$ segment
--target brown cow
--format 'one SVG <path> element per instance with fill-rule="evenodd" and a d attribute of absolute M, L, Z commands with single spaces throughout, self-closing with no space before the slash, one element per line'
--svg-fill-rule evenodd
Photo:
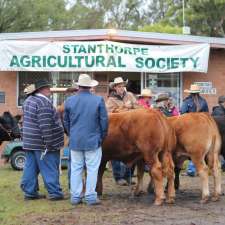
<path fill-rule="evenodd" d="M 207 113 L 189 113 L 174 117 L 169 117 L 168 120 L 169 122 L 175 130 L 177 139 L 177 145 L 173 155 L 174 157 L 175 169 L 176 175 L 175 182 L 175 186 L 179 187 L 179 172 L 181 167 L 183 163 L 187 158 L 191 158 L 196 167 L 198 173 L 200 177 L 202 184 L 202 198 L 201 202 L 206 203 L 209 198 L 208 169 L 212 170 L 212 174 L 214 178 L 214 191 L 212 200 L 215 201 L 219 200 L 219 197 L 221 193 L 221 178 L 219 156 L 221 145 L 221 138 L 216 124 L 212 117 Z M 151 183 L 149 189 L 151 191 Z M 208 168 L 206 162 L 207 160 Z"/>
<path fill-rule="evenodd" d="M 208 170 L 208 168 L 212 170 L 212 174 L 214 178 L 214 196 L 211 200 L 218 200 L 221 193 L 221 180 L 220 167 L 219 156 L 221 144 L 221 138 L 216 124 L 212 117 L 207 113 L 188 113 L 180 116 L 167 118 L 172 126 L 175 130 L 177 138 L 177 145 L 174 157 L 176 167 L 180 168 L 184 161 L 188 157 L 190 157 L 196 167 L 198 173 L 201 179 L 202 185 L 202 198 L 201 202 L 204 203 L 208 201 L 209 197 Z M 207 160 L 208 167 L 207 166 L 205 160 Z"/>
<path fill-rule="evenodd" d="M 174 186 L 174 167 L 171 153 L 176 144 L 176 139 L 174 131 L 169 125 L 165 117 L 159 112 L 155 110 L 138 109 L 126 112 L 110 114 L 109 119 L 109 127 L 108 134 L 103 143 L 102 161 L 99 170 L 97 189 L 98 194 L 102 194 L 102 178 L 107 161 L 114 159 L 122 161 L 130 166 L 139 161 L 140 163 L 140 159 L 144 159 L 150 169 L 150 174 L 154 183 L 156 198 L 154 204 L 161 205 L 164 199 L 163 175 L 167 176 L 168 182 L 168 191 L 167 202 L 172 203 L 174 202 L 175 193 Z M 138 178 L 139 184 L 137 187 L 136 192 L 140 191 L 141 182 L 142 164 L 138 164 Z"/>

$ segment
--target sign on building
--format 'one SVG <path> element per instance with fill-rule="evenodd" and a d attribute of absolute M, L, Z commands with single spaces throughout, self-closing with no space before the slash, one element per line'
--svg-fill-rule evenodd
<path fill-rule="evenodd" d="M 212 82 L 193 82 L 196 84 L 200 87 L 201 92 L 199 93 L 203 94 L 216 95 L 216 88 L 213 87 Z"/>
<path fill-rule="evenodd" d="M 169 73 L 176 72 L 202 72 L 206 73 L 208 68 L 209 44 L 181 45 L 160 46 L 152 45 L 143 45 L 123 43 L 107 41 L 102 41 L 62 42 L 32 41 L 0 41 L 0 70 L 5 71 L 89 71 L 110 71 L 133 72 Z"/>

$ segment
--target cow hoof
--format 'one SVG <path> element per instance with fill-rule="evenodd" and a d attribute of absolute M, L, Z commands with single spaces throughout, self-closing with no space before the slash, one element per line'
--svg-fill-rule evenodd
<path fill-rule="evenodd" d="M 204 197 L 204 198 L 200 200 L 201 205 L 202 204 L 204 204 L 208 203 L 209 199 L 208 197 Z"/>
<path fill-rule="evenodd" d="M 173 198 L 168 198 L 166 201 L 166 203 L 170 204 L 174 204 L 175 203 L 175 199 Z"/>
<path fill-rule="evenodd" d="M 219 195 L 216 195 L 212 197 L 211 200 L 211 201 L 215 202 L 220 200 L 220 199 Z"/>
<path fill-rule="evenodd" d="M 163 203 L 163 199 L 158 199 L 157 201 L 157 198 L 154 202 L 154 205 L 157 206 L 161 206 Z"/>

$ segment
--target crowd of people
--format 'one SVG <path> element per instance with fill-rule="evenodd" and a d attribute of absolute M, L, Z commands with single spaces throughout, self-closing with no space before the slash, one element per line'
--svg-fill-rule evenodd
<path fill-rule="evenodd" d="M 191 112 L 209 112 L 207 101 L 200 94 L 200 89 L 198 85 L 192 84 L 189 89 L 184 91 L 189 94 L 183 101 L 180 111 L 175 105 L 172 98 L 166 93 L 159 93 L 155 96 L 150 89 L 143 89 L 138 97 L 126 89 L 128 81 L 120 77 L 116 77 L 110 84 L 110 93 L 105 103 L 103 97 L 94 94 L 94 87 L 98 86 L 98 81 L 94 80 L 87 74 L 80 74 L 77 84 L 79 88 L 77 93 L 67 98 L 64 104 L 64 116 L 62 121 L 52 103 L 51 98 L 50 83 L 45 80 L 40 80 L 29 86 L 23 91 L 28 95 L 23 105 L 23 125 L 22 129 L 23 147 L 26 152 L 26 160 L 21 183 L 21 188 L 24 193 L 25 200 L 33 200 L 47 197 L 39 193 L 38 175 L 41 174 L 45 187 L 48 192 L 48 199 L 52 201 L 61 200 L 65 199 L 60 183 L 59 178 L 60 150 L 64 144 L 64 128 L 69 138 L 70 160 L 70 172 L 69 176 L 70 200 L 72 205 L 77 205 L 84 201 L 88 205 L 95 205 L 100 204 L 96 191 L 97 177 L 102 155 L 102 143 L 108 132 L 108 113 L 112 113 L 123 112 L 139 108 L 156 108 L 168 117 Z M 135 167 L 128 168 L 123 162 L 116 160 L 111 161 L 114 179 L 117 185 L 131 185 L 135 183 L 132 179 Z M 220 96 L 218 102 L 219 105 L 213 108 L 212 115 L 225 115 L 225 96 Z M 196 172 L 193 163 L 190 161 L 187 172 L 189 176 L 194 176 Z M 85 169 L 86 171 L 86 179 L 83 183 L 83 175 Z"/>

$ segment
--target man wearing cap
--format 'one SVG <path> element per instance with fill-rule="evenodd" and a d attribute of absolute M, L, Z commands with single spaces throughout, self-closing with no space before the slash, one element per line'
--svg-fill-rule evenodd
<path fill-rule="evenodd" d="M 184 90 L 184 92 L 189 93 L 189 96 L 184 99 L 181 108 L 181 114 L 185 113 L 194 112 L 209 112 L 208 105 L 206 101 L 203 97 L 200 96 L 200 88 L 198 85 L 194 84 L 192 84 L 189 89 Z M 187 171 L 187 175 L 191 176 L 195 176 L 196 172 L 196 169 L 192 161 L 190 161 L 188 165 Z"/>
<path fill-rule="evenodd" d="M 112 90 L 108 99 L 106 103 L 106 106 L 109 113 L 123 112 L 137 108 L 140 108 L 135 97 L 131 92 L 127 92 L 126 90 L 126 86 L 128 82 L 128 80 L 124 81 L 122 77 L 116 77 L 113 82 L 110 83 L 110 87 Z M 132 179 L 134 167 L 131 169 L 127 167 L 121 162 L 116 160 L 112 160 L 113 175 L 115 180 L 118 185 L 127 185 L 132 183 Z"/>
<path fill-rule="evenodd" d="M 225 96 L 219 96 L 218 101 L 219 106 L 218 104 L 218 106 L 214 106 L 212 110 L 212 116 L 225 116 Z"/>
<path fill-rule="evenodd" d="M 23 148 L 26 152 L 26 159 L 21 184 L 21 188 L 23 191 L 25 196 L 25 200 L 33 200 L 46 197 L 38 193 L 38 174 L 41 173 L 43 180 L 49 196 L 49 200 L 60 200 L 65 199 L 61 189 L 59 181 L 60 148 L 64 145 L 64 132 L 62 124 L 50 99 L 51 92 L 50 91 L 50 83 L 45 80 L 39 80 L 34 84 L 34 88 L 29 89 L 28 96 L 23 105 Z"/>
<path fill-rule="evenodd" d="M 100 165 L 102 154 L 101 143 L 102 145 L 103 140 L 107 134 L 108 126 L 108 117 L 105 105 L 104 100 L 101 96 L 97 96 L 91 93 L 91 88 L 92 88 L 98 85 L 98 81 L 94 80 L 87 74 L 80 74 L 77 85 L 80 87 L 77 94 L 66 99 L 64 115 L 64 125 L 68 133 L 70 141 L 69 142 L 69 148 L 71 152 L 71 176 L 70 181 L 71 203 L 72 205 L 76 205 L 82 202 L 82 193 L 83 187 L 82 176 L 84 168 L 86 166 L 87 173 L 85 193 L 85 202 L 89 205 L 95 205 L 100 203 L 100 201 L 97 197 L 96 189 L 98 170 Z"/>

